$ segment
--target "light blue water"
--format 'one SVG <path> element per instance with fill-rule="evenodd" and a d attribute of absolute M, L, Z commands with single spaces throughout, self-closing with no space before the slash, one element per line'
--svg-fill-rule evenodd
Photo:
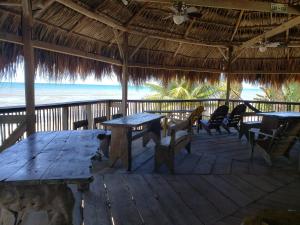
<path fill-rule="evenodd" d="M 35 88 L 36 104 L 42 104 L 57 103 L 75 101 L 93 100 L 102 99 L 121 99 L 121 85 L 96 85 L 74 84 L 60 84 L 36 83 Z M 0 107 L 8 106 L 23 105 L 25 104 L 24 89 L 24 83 L 10 82 L 0 82 Z M 142 99 L 151 94 L 151 90 L 147 87 L 143 86 L 128 86 L 128 99 Z M 245 88 L 242 93 L 242 98 L 246 100 L 252 100 L 258 93 L 262 94 L 259 88 Z"/>

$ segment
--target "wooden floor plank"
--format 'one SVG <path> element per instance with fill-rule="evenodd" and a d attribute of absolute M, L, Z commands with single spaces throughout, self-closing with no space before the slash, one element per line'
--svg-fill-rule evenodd
<path fill-rule="evenodd" d="M 264 177 L 267 177 L 265 176 L 259 176 L 246 174 L 237 175 L 239 176 L 239 177 L 254 186 L 255 186 L 263 191 L 267 192 L 271 192 L 275 190 L 277 187 L 265 181 Z"/>
<path fill-rule="evenodd" d="M 243 193 L 253 200 L 259 199 L 261 197 L 266 193 L 262 191 L 256 187 L 250 184 L 243 180 L 239 177 L 235 175 L 225 175 L 221 177 L 227 182 L 234 186 L 238 189 Z"/>
<path fill-rule="evenodd" d="M 179 174 L 188 174 L 192 173 L 194 169 L 199 161 L 201 157 L 201 155 L 197 155 L 192 153 L 186 156 L 184 160 L 180 165 L 176 165 L 176 173 Z"/>
<path fill-rule="evenodd" d="M 154 225 L 162 224 L 167 225 L 172 225 L 172 223 L 168 217 L 169 216 L 164 213 L 164 211 L 162 207 L 158 202 L 155 195 L 150 188 L 148 184 L 145 180 L 141 175 L 129 175 L 125 178 L 133 197 L 139 210 L 141 214 L 145 224 Z"/>
<path fill-rule="evenodd" d="M 166 176 L 164 177 L 177 193 L 185 203 L 201 221 L 205 224 L 214 222 L 221 218 L 222 216 L 218 209 L 209 201 L 203 196 L 198 192 L 193 189 L 186 181 L 182 176 Z"/>
<path fill-rule="evenodd" d="M 194 175 L 187 175 L 189 176 L 185 176 L 185 178 L 189 184 L 203 196 L 205 196 L 207 200 L 211 202 L 219 211 L 222 215 L 228 215 L 232 213 L 238 209 L 238 206 L 230 199 L 222 194 L 212 185 L 202 178 L 202 176 Z M 206 175 L 209 176 L 211 175 Z"/>
<path fill-rule="evenodd" d="M 84 217 L 84 225 L 94 225 L 98 224 L 105 225 L 110 225 L 110 215 L 108 206 L 106 200 L 106 195 L 104 186 L 103 177 L 102 175 L 96 175 L 93 182 L 92 182 L 90 186 L 90 190 L 83 193 L 84 205 L 83 213 Z"/>
<path fill-rule="evenodd" d="M 142 221 L 138 212 L 125 185 L 124 181 L 123 183 L 122 175 L 118 175 L 114 174 L 116 175 L 105 175 L 104 178 L 104 182 L 107 188 L 110 201 L 112 216 L 113 220 L 115 224 L 138 225 L 142 224 Z"/>
<path fill-rule="evenodd" d="M 213 175 L 209 176 L 200 176 L 212 185 L 222 193 L 229 198 L 234 201 L 237 205 L 241 206 L 245 206 L 251 203 L 252 201 L 249 197 L 244 194 L 234 186 L 228 183 L 223 179 L 222 180 L 222 175 Z"/>
<path fill-rule="evenodd" d="M 177 194 L 169 184 L 160 176 L 145 175 L 145 178 L 147 181 L 152 190 L 156 193 L 157 197 L 158 200 L 162 207 L 164 211 L 169 217 L 174 225 L 198 224 L 202 224 L 201 222 L 193 213 L 183 202 Z"/>
<path fill-rule="evenodd" d="M 231 169 L 232 159 L 222 157 L 218 156 L 216 159 L 215 163 L 213 167 L 212 173 L 215 174 L 229 174 L 231 173 Z"/>
<path fill-rule="evenodd" d="M 198 163 L 195 167 L 193 173 L 198 174 L 210 174 L 213 168 L 216 158 L 216 156 L 215 155 L 207 154 L 203 154 Z"/>

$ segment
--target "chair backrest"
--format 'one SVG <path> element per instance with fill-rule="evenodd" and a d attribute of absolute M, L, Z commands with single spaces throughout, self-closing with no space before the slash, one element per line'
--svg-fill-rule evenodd
<path fill-rule="evenodd" d="M 282 155 L 286 155 L 290 150 L 296 142 L 300 132 L 300 120 L 292 120 L 281 126 L 276 130 L 272 142 L 269 146 L 269 153 L 275 156 Z"/>
<path fill-rule="evenodd" d="M 88 129 L 88 120 L 81 120 L 79 121 L 73 122 L 73 130 L 77 130 L 79 128 Z"/>
<path fill-rule="evenodd" d="M 244 101 L 244 104 L 250 109 L 256 113 L 259 113 L 263 111 L 260 111 L 260 110 L 256 108 L 247 101 Z"/>
<path fill-rule="evenodd" d="M 113 116 L 112 114 L 112 119 L 117 119 L 123 117 L 123 114 L 114 114 Z"/>
<path fill-rule="evenodd" d="M 227 114 L 229 109 L 228 106 L 224 105 L 220 106 L 211 114 L 211 116 L 209 122 L 209 126 L 212 127 L 217 126 L 217 127 L 221 125 L 224 119 Z"/>
<path fill-rule="evenodd" d="M 244 104 L 240 104 L 238 105 L 234 108 L 230 114 L 227 119 L 229 127 L 230 126 L 234 126 L 238 125 L 238 124 L 242 118 L 242 116 L 246 111 L 247 106 Z"/>
<path fill-rule="evenodd" d="M 179 122 L 174 125 L 170 127 L 170 132 L 171 140 L 170 144 L 173 146 L 177 145 L 179 143 L 184 140 L 184 139 L 190 135 L 191 135 L 191 121 L 189 120 L 184 120 L 180 122 Z"/>
<path fill-rule="evenodd" d="M 199 106 L 192 112 L 188 118 L 188 120 L 190 120 L 192 125 L 193 124 L 201 117 L 201 116 L 204 110 L 204 106 L 201 105 Z"/>
<path fill-rule="evenodd" d="M 102 117 L 98 117 L 94 118 L 94 127 L 99 129 L 100 128 L 100 124 L 103 122 L 107 121 L 107 117 L 105 116 L 100 116 Z"/>

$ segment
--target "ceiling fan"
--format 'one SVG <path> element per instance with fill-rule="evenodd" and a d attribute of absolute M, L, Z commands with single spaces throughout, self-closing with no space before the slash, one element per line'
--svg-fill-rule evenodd
<path fill-rule="evenodd" d="M 258 48 L 258 49 L 261 53 L 266 52 L 267 49 L 270 48 L 282 47 L 283 45 L 279 42 L 272 42 L 266 41 L 262 41 L 257 44 L 252 47 L 254 48 Z"/>
<path fill-rule="evenodd" d="M 171 11 L 172 9 L 172 14 L 164 18 L 165 19 L 167 19 L 172 18 L 175 24 L 179 25 L 187 21 L 192 18 L 201 18 L 202 14 L 200 13 L 196 7 L 189 7 L 182 1 L 174 1 L 173 7 L 172 5 L 170 8 Z"/>

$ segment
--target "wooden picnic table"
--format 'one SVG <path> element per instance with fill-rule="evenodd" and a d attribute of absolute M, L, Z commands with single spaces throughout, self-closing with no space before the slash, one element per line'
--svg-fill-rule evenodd
<path fill-rule="evenodd" d="M 80 131 L 71 131 L 41 132 L 35 133 L 26 139 L 19 142 L 4 151 L 0 154 L 0 205 L 5 208 L 22 216 L 29 207 L 41 209 L 47 211 L 51 224 L 72 224 L 72 216 L 74 204 L 74 198 L 72 192 L 67 185 L 70 184 L 77 184 L 79 189 L 88 188 L 88 184 L 94 179 L 91 173 L 91 158 L 96 154 L 99 147 L 99 141 L 97 138 L 99 131 L 95 130 L 84 130 Z M 19 216 L 18 220 L 23 219 Z"/>
<path fill-rule="evenodd" d="M 113 166 L 119 158 L 122 162 L 127 168 L 129 172 L 131 170 L 132 150 L 132 141 L 138 138 L 143 137 L 143 145 L 146 145 L 150 139 L 153 139 L 157 144 L 160 140 L 161 136 L 161 131 L 160 120 L 165 116 L 147 113 L 140 113 L 120 118 L 103 122 L 102 125 L 110 127 L 111 133 L 111 146 L 109 155 L 110 165 Z M 133 128 L 139 127 L 143 125 L 143 131 L 133 132 Z"/>
<path fill-rule="evenodd" d="M 262 116 L 263 116 L 262 121 L 260 128 L 261 130 L 266 131 L 276 129 L 280 126 L 283 122 L 292 120 L 296 120 L 300 119 L 300 112 L 293 112 L 288 111 L 284 112 L 267 112 L 257 113 L 257 115 Z"/>

